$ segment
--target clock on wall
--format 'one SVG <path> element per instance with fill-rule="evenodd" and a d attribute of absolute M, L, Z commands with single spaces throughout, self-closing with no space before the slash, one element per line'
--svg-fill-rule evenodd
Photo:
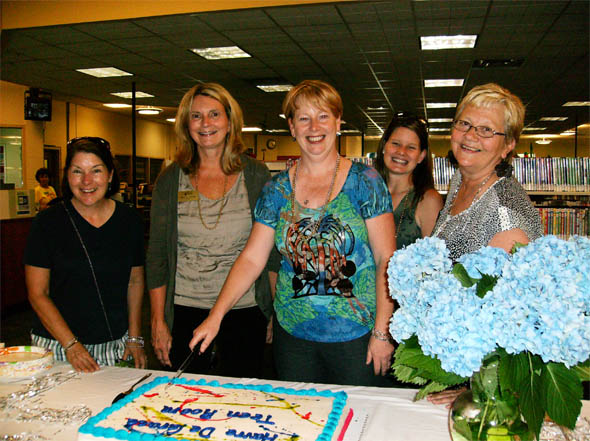
<path fill-rule="evenodd" d="M 274 149 L 276 146 L 276 140 L 274 139 L 268 139 L 266 143 L 267 148 L 270 150 Z"/>

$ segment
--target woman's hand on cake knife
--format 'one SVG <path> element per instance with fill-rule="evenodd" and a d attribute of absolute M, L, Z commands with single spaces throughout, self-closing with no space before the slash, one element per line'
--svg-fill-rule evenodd
<path fill-rule="evenodd" d="M 190 350 L 197 349 L 200 354 L 204 353 L 220 330 L 221 321 L 211 316 L 211 313 L 193 332 L 193 337 L 189 344 Z M 196 347 L 200 342 L 200 346 L 197 348 Z"/>

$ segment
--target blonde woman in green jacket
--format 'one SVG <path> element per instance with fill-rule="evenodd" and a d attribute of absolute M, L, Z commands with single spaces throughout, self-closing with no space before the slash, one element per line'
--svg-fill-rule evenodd
<path fill-rule="evenodd" d="M 241 108 L 226 89 L 214 82 L 196 85 L 184 95 L 178 110 L 175 128 L 179 146 L 174 162 L 163 171 L 157 180 L 152 199 L 150 237 L 146 264 L 147 282 L 151 304 L 152 343 L 157 357 L 162 364 L 176 370 L 188 354 L 192 332 L 207 316 L 216 299 L 229 270 L 246 243 L 253 223 L 254 208 L 259 194 L 270 175 L 266 166 L 244 154 L 245 148 L 241 136 L 243 121 Z M 221 374 L 239 377 L 260 377 L 268 321 L 272 313 L 272 302 L 268 272 L 266 270 L 251 288 L 245 301 L 237 305 L 225 319 L 216 344 Z M 207 374 L 212 370 L 211 352 L 195 359 L 187 372 Z"/>

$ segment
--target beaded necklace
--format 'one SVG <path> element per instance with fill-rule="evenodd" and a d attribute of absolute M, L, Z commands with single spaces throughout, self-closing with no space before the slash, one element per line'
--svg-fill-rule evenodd
<path fill-rule="evenodd" d="M 337 154 L 336 165 L 332 177 L 328 193 L 324 204 L 321 209 L 320 214 L 317 220 L 312 221 L 312 232 L 309 237 L 310 239 L 316 235 L 319 228 L 321 222 L 326 212 L 328 203 L 329 203 L 331 198 L 337 174 L 339 169 L 340 159 L 341 158 L 339 154 Z M 296 190 L 296 186 L 299 166 L 298 168 L 299 160 L 295 164 L 293 180 L 293 190 L 291 194 L 291 223 L 295 223 L 295 212 Z"/>

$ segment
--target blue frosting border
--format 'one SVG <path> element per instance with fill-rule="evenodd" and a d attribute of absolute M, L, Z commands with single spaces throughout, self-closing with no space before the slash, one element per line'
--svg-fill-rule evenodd
<path fill-rule="evenodd" d="M 205 379 L 189 380 L 183 378 L 173 379 L 164 375 L 140 387 L 123 399 L 108 407 L 89 419 L 86 423 L 79 428 L 79 433 L 125 441 L 170 441 L 170 437 L 150 434 L 132 433 L 122 429 L 118 430 L 111 428 L 95 427 L 98 423 L 133 400 L 163 383 L 209 386 L 233 389 L 243 389 L 261 391 L 267 393 L 279 393 L 293 395 L 329 397 L 334 397 L 333 406 L 324 429 L 316 441 L 330 441 L 338 425 L 342 413 L 346 404 L 347 396 L 346 392 L 319 391 L 315 389 L 297 389 L 281 387 L 274 387 L 270 384 L 258 385 L 235 383 L 228 383 L 220 384 L 217 380 L 207 381 Z M 177 440 L 186 440 L 186 438 L 173 438 Z"/>

